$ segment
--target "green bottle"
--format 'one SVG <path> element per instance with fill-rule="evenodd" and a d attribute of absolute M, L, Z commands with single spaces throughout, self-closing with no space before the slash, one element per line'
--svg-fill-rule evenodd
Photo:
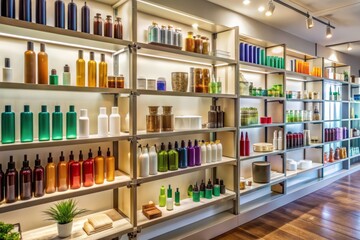
<path fill-rule="evenodd" d="M 60 110 L 60 106 L 56 105 L 58 106 L 55 106 L 55 112 L 52 113 L 52 139 L 55 140 L 62 140 L 63 138 L 63 115 L 61 111 Z"/>
<path fill-rule="evenodd" d="M 193 202 L 200 202 L 200 192 L 197 184 L 197 182 L 193 188 L 193 192 L 192 196 Z"/>
<path fill-rule="evenodd" d="M 66 138 L 69 139 L 76 139 L 77 137 L 77 112 L 76 114 L 75 109 L 74 105 L 70 105 L 69 110 L 70 111 L 66 113 Z"/>
<path fill-rule="evenodd" d="M 42 105 L 41 108 L 41 112 L 39 112 L 38 117 L 38 135 L 39 141 L 49 141 L 50 139 L 50 115 L 48 111 L 47 113 L 47 107 L 46 105 Z"/>
<path fill-rule="evenodd" d="M 165 147 L 164 143 L 161 143 L 161 149 L 159 153 L 158 154 L 158 172 L 167 172 L 168 170 L 168 154 L 166 150 L 165 151 Z"/>
<path fill-rule="evenodd" d="M 220 186 L 219 179 L 216 179 L 215 184 L 213 186 L 213 195 L 216 196 L 220 196 Z"/>
<path fill-rule="evenodd" d="M 165 207 L 166 205 L 166 201 L 165 188 L 163 185 L 160 189 L 159 203 L 159 207 Z"/>
<path fill-rule="evenodd" d="M 14 143 L 15 141 L 15 113 L 11 111 L 11 106 L 9 105 L 5 105 L 5 112 L 2 113 L 1 118 L 1 141 L 3 144 L 10 143 Z"/>
<path fill-rule="evenodd" d="M 180 206 L 180 195 L 179 188 L 177 188 L 175 194 L 175 204 L 176 206 Z"/>
<path fill-rule="evenodd" d="M 20 133 L 20 138 L 21 142 L 32 142 L 33 140 L 33 114 L 34 113 L 30 112 L 30 108 L 29 105 L 24 105 L 24 113 L 23 111 L 20 115 L 20 123 L 21 121 L 20 128 L 21 126 Z"/>
<path fill-rule="evenodd" d="M 172 148 L 172 146 L 171 142 L 169 142 L 168 147 L 168 162 L 169 166 L 168 166 L 170 171 L 178 170 L 178 163 L 179 159 L 178 152 Z"/>
<path fill-rule="evenodd" d="M 50 85 L 58 85 L 58 76 L 56 70 L 57 69 L 52 69 L 51 72 L 51 76 L 50 74 L 49 81 Z"/>

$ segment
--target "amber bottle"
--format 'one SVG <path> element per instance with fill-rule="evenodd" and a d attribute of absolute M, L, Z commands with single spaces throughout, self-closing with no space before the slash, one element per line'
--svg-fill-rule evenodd
<path fill-rule="evenodd" d="M 102 155 L 101 148 L 99 147 L 98 153 L 98 157 L 97 155 L 94 160 L 95 164 L 95 183 L 97 184 L 101 184 L 104 182 L 105 168 L 105 160 L 103 156 Z"/>
<path fill-rule="evenodd" d="M 48 56 L 46 52 L 45 51 L 45 45 L 46 44 L 42 43 L 40 45 L 40 51 L 38 54 L 38 84 L 48 84 Z"/>
<path fill-rule="evenodd" d="M 54 193 L 56 190 L 56 166 L 51 155 L 51 153 L 49 153 L 48 162 L 45 169 L 46 177 L 46 185 L 45 192 L 48 193 Z"/>
<path fill-rule="evenodd" d="M 79 50 L 78 55 L 78 60 L 76 62 L 76 86 L 79 86 L 84 87 L 85 85 L 85 60 L 83 58 L 83 51 L 81 50 Z"/>
<path fill-rule="evenodd" d="M 110 37 L 110 38 L 112 37 L 113 25 L 111 15 L 107 15 L 106 18 L 104 25 L 104 36 L 106 37 Z"/>
<path fill-rule="evenodd" d="M 99 64 L 99 87 L 106 88 L 107 86 L 107 63 L 105 61 L 105 54 L 101 54 L 101 62 Z"/>
<path fill-rule="evenodd" d="M 57 166 L 57 171 L 58 173 L 57 180 L 58 191 L 66 191 L 68 188 L 68 165 L 63 155 L 63 154 L 62 150 L 61 153 L 60 160 Z"/>
<path fill-rule="evenodd" d="M 90 52 L 90 60 L 88 62 L 88 87 L 96 87 L 96 75 L 97 77 L 96 61 L 94 59 L 94 52 Z"/>
<path fill-rule="evenodd" d="M 123 39 L 123 26 L 121 20 L 121 18 L 120 17 L 116 17 L 116 19 L 114 25 L 114 38 L 119 39 Z"/>
<path fill-rule="evenodd" d="M 110 182 L 115 180 L 115 160 L 114 156 L 111 155 L 110 150 L 108 147 L 107 156 L 105 160 L 106 166 L 106 180 Z"/>
<path fill-rule="evenodd" d="M 89 187 L 93 185 L 94 183 L 94 160 L 92 155 L 91 148 L 88 155 L 88 159 L 84 161 L 82 165 L 83 177 L 83 186 L 85 187 Z"/>
<path fill-rule="evenodd" d="M 27 51 L 25 51 L 24 56 L 24 82 L 27 83 L 31 83 L 35 84 L 36 82 L 36 55 L 34 51 L 34 43 L 32 42 L 27 42 Z M 47 79 L 47 74 L 46 77 Z"/>

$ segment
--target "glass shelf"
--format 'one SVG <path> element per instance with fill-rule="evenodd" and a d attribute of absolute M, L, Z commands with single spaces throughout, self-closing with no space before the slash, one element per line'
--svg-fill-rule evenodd
<path fill-rule="evenodd" d="M 165 96 L 171 96 L 190 97 L 198 97 L 217 98 L 233 98 L 233 99 L 237 98 L 235 94 L 217 94 L 205 93 L 185 92 L 166 91 L 148 90 L 144 90 L 140 89 L 136 91 L 141 95 L 146 95 Z"/>
<path fill-rule="evenodd" d="M 251 159 L 263 157 L 275 155 L 284 154 L 285 151 L 283 150 L 274 150 L 276 151 L 268 152 L 254 152 L 250 153 L 250 156 L 240 156 L 240 161 L 250 160 Z"/>

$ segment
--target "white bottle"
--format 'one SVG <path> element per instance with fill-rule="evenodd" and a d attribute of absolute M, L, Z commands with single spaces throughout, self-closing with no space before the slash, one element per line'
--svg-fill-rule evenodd
<path fill-rule="evenodd" d="M 142 149 L 142 153 L 139 158 L 140 173 L 139 176 L 142 177 L 148 177 L 149 175 L 149 156 L 147 147 L 145 147 Z"/>
<path fill-rule="evenodd" d="M 118 113 L 118 107 L 112 107 L 112 112 L 110 116 L 110 136 L 119 136 L 120 134 L 120 115 Z"/>
<path fill-rule="evenodd" d="M 108 115 L 106 113 L 106 108 L 104 107 L 100 107 L 100 114 L 98 116 L 98 136 L 101 137 L 107 137 L 108 135 Z"/>
<path fill-rule="evenodd" d="M 212 162 L 212 158 L 211 145 L 210 143 L 206 143 L 206 163 L 210 163 Z"/>
<path fill-rule="evenodd" d="M 88 138 L 89 136 L 89 121 L 87 109 L 82 109 L 80 110 L 79 125 L 79 135 L 78 133 L 79 138 Z"/>
<path fill-rule="evenodd" d="M 156 170 L 158 169 L 157 162 L 157 155 L 155 146 L 151 146 L 149 154 L 149 174 L 152 175 L 157 175 L 158 171 Z"/>
<path fill-rule="evenodd" d="M 277 135 L 278 137 L 277 131 L 276 129 L 273 134 L 273 150 L 278 150 L 278 138 Z"/>
<path fill-rule="evenodd" d="M 222 152 L 223 148 L 222 150 L 222 145 L 220 141 L 221 140 L 217 140 L 216 142 L 217 150 L 217 159 L 218 163 L 220 161 L 222 161 Z"/>
<path fill-rule="evenodd" d="M 282 132 L 283 131 L 279 130 L 278 135 L 277 144 L 278 150 L 283 150 L 283 143 Z"/>
<path fill-rule="evenodd" d="M 123 131 L 127 133 L 129 132 L 129 125 L 130 127 L 129 120 L 130 120 L 129 117 L 129 113 L 127 113 L 125 117 L 125 123 Z"/>
<path fill-rule="evenodd" d="M 206 146 L 204 140 L 201 144 L 201 164 L 205 164 L 206 162 L 206 156 L 207 158 L 206 153 Z"/>
<path fill-rule="evenodd" d="M 137 155 L 136 160 L 138 164 L 137 165 L 137 172 L 139 176 L 140 173 L 140 166 L 139 161 L 140 161 L 139 159 L 142 153 L 142 147 L 140 144 L 137 149 Z"/>
<path fill-rule="evenodd" d="M 174 202 L 173 198 L 172 197 L 172 190 L 170 185 L 169 184 L 169 189 L 167 189 L 166 207 L 167 211 L 169 211 L 173 210 Z"/>
<path fill-rule="evenodd" d="M 13 71 L 11 67 L 10 66 L 10 58 L 5 58 L 5 67 L 3 69 L 3 82 L 12 82 L 13 80 Z"/>
<path fill-rule="evenodd" d="M 212 159 L 211 157 L 211 162 L 216 162 L 217 160 L 217 146 L 216 144 L 212 142 L 211 145 L 211 153 Z"/>

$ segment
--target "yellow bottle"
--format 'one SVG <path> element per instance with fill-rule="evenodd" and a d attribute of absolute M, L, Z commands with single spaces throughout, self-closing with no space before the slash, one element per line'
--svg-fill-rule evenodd
<path fill-rule="evenodd" d="M 100 147 L 99 148 L 98 152 L 98 156 L 96 156 L 94 160 L 95 164 L 95 183 L 97 184 L 101 184 L 104 182 L 105 174 L 105 160 L 102 154 Z"/>
<path fill-rule="evenodd" d="M 51 153 L 49 153 L 48 162 L 45 169 L 46 175 L 46 183 L 45 192 L 48 193 L 54 193 L 56 190 L 56 166 L 51 155 Z"/>
<path fill-rule="evenodd" d="M 101 62 L 99 64 L 99 87 L 104 88 L 108 87 L 107 86 L 107 63 L 105 61 L 105 54 L 101 54 Z"/>
<path fill-rule="evenodd" d="M 63 155 L 63 152 L 61 152 L 60 160 L 57 166 L 58 178 L 57 187 L 58 185 L 58 191 L 65 191 L 67 190 L 69 185 L 68 170 L 68 165 L 66 161 L 65 163 L 65 159 Z"/>
<path fill-rule="evenodd" d="M 84 87 L 85 85 L 85 60 L 83 58 L 83 51 L 81 50 L 79 50 L 78 55 L 78 60 L 76 62 L 76 86 L 79 86 Z"/>
<path fill-rule="evenodd" d="M 110 182 L 115 180 L 115 160 L 114 156 L 111 156 L 110 150 L 108 147 L 107 156 L 105 160 L 106 164 L 106 180 Z"/>
<path fill-rule="evenodd" d="M 90 52 L 90 60 L 88 62 L 88 87 L 96 87 L 96 78 L 97 74 L 96 61 L 94 59 L 94 52 Z"/>

